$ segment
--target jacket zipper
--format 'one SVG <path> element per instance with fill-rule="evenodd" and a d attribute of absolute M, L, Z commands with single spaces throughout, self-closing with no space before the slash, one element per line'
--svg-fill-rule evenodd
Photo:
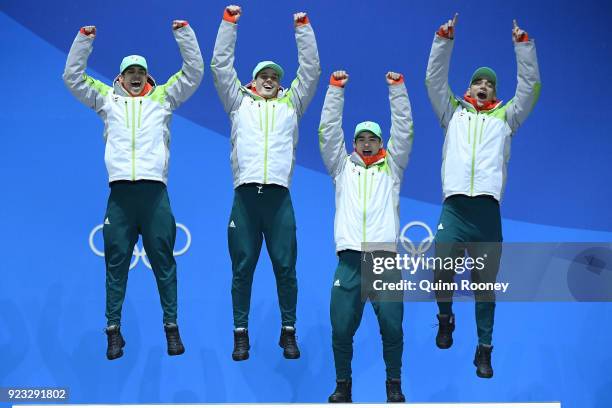
<path fill-rule="evenodd" d="M 128 105 L 128 101 L 126 100 L 124 100 L 125 114 L 126 128 L 130 129 L 129 122 Z"/>
<path fill-rule="evenodd" d="M 135 102 L 133 98 L 132 100 L 132 181 L 135 181 L 135 129 Z"/>
<path fill-rule="evenodd" d="M 482 142 L 482 138 L 484 127 L 485 119 L 486 119 L 484 115 L 482 118 L 482 120 L 480 133 L 479 140 L 479 144 L 483 143 Z"/>
<path fill-rule="evenodd" d="M 139 102 L 138 120 L 138 127 L 140 130 L 141 126 L 141 120 L 142 102 L 142 98 Z"/>
<path fill-rule="evenodd" d="M 262 120 L 261 107 L 261 103 L 259 102 L 257 102 L 258 107 L 259 119 L 259 123 L 260 131 L 263 131 Z"/>
<path fill-rule="evenodd" d="M 471 167 L 470 196 L 473 196 L 474 188 L 475 163 L 475 153 L 476 143 L 478 119 L 478 114 L 477 112 L 476 117 L 474 132 L 474 136 L 472 146 L 472 162 Z"/>
<path fill-rule="evenodd" d="M 367 169 L 365 170 L 364 183 L 363 206 L 363 235 L 362 248 L 366 241 L 366 219 L 367 191 L 367 175 L 368 171 Z"/>
<path fill-rule="evenodd" d="M 267 177 L 268 155 L 268 103 L 269 102 L 265 101 L 265 110 L 266 108 L 265 117 L 265 124 L 264 145 L 264 184 L 268 183 L 267 182 Z"/>
<path fill-rule="evenodd" d="M 468 144 L 471 144 L 470 139 L 471 141 L 471 116 L 468 116 Z"/>

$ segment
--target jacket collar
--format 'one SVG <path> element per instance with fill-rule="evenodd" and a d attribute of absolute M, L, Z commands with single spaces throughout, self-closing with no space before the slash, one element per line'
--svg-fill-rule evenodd
<path fill-rule="evenodd" d="M 473 104 L 466 100 L 462 98 L 456 98 L 456 99 L 459 103 L 461 105 L 466 109 L 474 112 L 478 112 L 479 110 L 476 109 Z M 491 112 L 497 109 L 502 106 L 503 101 L 499 100 L 497 100 L 495 104 L 490 108 L 485 110 L 486 109 L 481 109 L 480 111 L 487 112 Z"/>
<path fill-rule="evenodd" d="M 361 167 L 368 168 L 384 163 L 386 159 L 386 150 L 384 155 L 380 158 L 368 166 L 363 159 L 358 153 L 354 151 L 350 156 L 350 160 L 355 164 Z"/>
<path fill-rule="evenodd" d="M 128 97 L 132 96 L 121 84 L 119 81 L 119 75 L 113 80 L 113 86 L 115 94 Z M 146 91 L 148 87 L 148 91 L 143 95 L 138 96 L 144 96 L 148 95 L 152 93 L 156 86 L 156 82 L 153 77 L 149 74 L 147 74 L 147 85 L 144 87 Z"/>
<path fill-rule="evenodd" d="M 252 87 L 252 82 L 242 86 L 241 89 L 249 95 L 252 99 L 259 100 L 266 100 L 258 94 L 256 92 L 253 86 Z M 285 88 L 279 87 L 279 90 L 277 95 L 276 98 L 272 98 L 268 100 L 275 100 L 280 99 L 285 95 L 287 91 Z"/>

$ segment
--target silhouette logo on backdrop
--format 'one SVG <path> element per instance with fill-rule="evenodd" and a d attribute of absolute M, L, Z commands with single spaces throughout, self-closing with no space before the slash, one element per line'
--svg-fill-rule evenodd
<path fill-rule="evenodd" d="M 434 235 L 432 229 L 425 223 L 421 221 L 412 221 L 403 227 L 400 233 L 400 242 L 408 254 L 412 257 L 417 257 L 428 251 L 434 241 Z M 424 229 L 425 236 L 418 245 L 418 248 L 412 241 L 407 234 L 410 229 L 416 229 Z"/>
<path fill-rule="evenodd" d="M 142 261 L 147 268 L 152 269 L 151 265 L 146 255 L 144 248 L 140 248 L 138 243 L 134 246 L 133 259 L 130 265 L 130 270 L 134 268 L 142 258 Z M 185 243 L 182 249 L 173 251 L 174 256 L 180 256 L 186 253 L 190 247 L 191 243 L 191 234 L 188 228 L 184 224 L 176 223 L 177 231 L 181 230 L 184 232 L 186 239 Z M 89 245 L 93 253 L 101 257 L 104 257 L 104 251 L 97 248 L 94 241 L 95 235 L 104 228 L 102 223 L 93 228 L 89 235 Z"/>

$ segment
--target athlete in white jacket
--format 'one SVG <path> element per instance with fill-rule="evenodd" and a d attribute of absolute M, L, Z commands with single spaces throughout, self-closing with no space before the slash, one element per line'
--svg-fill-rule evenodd
<path fill-rule="evenodd" d="M 88 58 L 92 50 L 97 31 L 95 26 L 84 26 L 77 35 L 69 52 L 63 77 L 66 85 L 75 97 L 96 112 L 104 122 L 105 158 L 111 190 L 103 226 L 106 270 L 106 309 L 108 346 L 107 359 L 122 357 L 125 343 L 120 331 L 121 313 L 133 249 L 141 233 L 143 244 L 156 278 L 163 312 L 163 320 L 169 355 L 183 354 L 184 350 L 177 326 L 177 291 L 176 264 L 173 254 L 176 232 L 176 224 L 171 210 L 166 187 L 168 176 L 170 133 L 169 126 L 173 111 L 191 96 L 200 84 L 203 74 L 203 61 L 195 34 L 186 21 L 176 20 L 171 25 L 183 59 L 182 68 L 163 85 L 157 85 L 149 74 L 146 59 L 138 55 L 127 56 L 122 61 L 119 74 L 111 87 L 91 77 L 85 72 Z"/>
<path fill-rule="evenodd" d="M 235 195 L 228 227 L 228 242 L 232 265 L 232 295 L 234 322 L 234 347 L 232 358 L 237 361 L 249 358 L 248 321 L 252 283 L 264 236 L 275 274 L 281 314 L 281 330 L 280 343 L 285 358 L 294 359 L 300 356 L 295 335 L 297 284 L 295 267 L 297 254 L 296 229 L 293 207 L 288 189 L 293 171 L 298 135 L 298 124 L 315 93 L 320 73 L 319 57 L 314 32 L 305 13 L 294 13 L 295 32 L 299 66 L 296 77 L 288 89 L 280 87 L 285 71 L 273 61 L 261 61 L 252 71 L 252 80 L 245 85 L 241 85 L 233 65 L 238 23 L 243 11 L 239 6 L 232 5 L 226 7 L 216 40 L 211 66 L 215 86 L 231 122 L 231 163 L 234 180 Z"/>
<path fill-rule="evenodd" d="M 504 104 L 497 98 L 497 76 L 491 68 L 482 67 L 475 70 L 464 97 L 456 97 L 448 86 L 448 74 L 457 17 L 440 27 L 434 38 L 427 69 L 426 82 L 429 98 L 445 134 L 441 172 L 444 202 L 435 239 L 437 258 L 463 257 L 466 249 L 471 258 L 486 258 L 485 268 L 480 271 L 472 269 L 472 279 L 481 282 L 495 282 L 501 255 L 502 230 L 499 203 L 502 198 L 506 180 L 512 137 L 532 110 L 540 94 L 540 78 L 534 41 L 514 23 L 512 33 L 517 62 L 517 86 L 514 98 Z M 493 376 L 491 360 L 495 297 L 492 291 L 477 291 L 475 295 L 478 344 L 474 360 L 479 378 L 489 378 Z M 452 311 L 452 291 L 437 291 L 439 329 L 436 338 L 437 347 L 445 349 L 451 347 L 453 342 L 452 333 L 455 327 L 455 317 Z M 435 270 L 435 281 L 451 282 L 453 278 L 454 270 Z"/>
<path fill-rule="evenodd" d="M 386 79 L 388 85 L 392 124 L 387 150 L 383 148 L 382 134 L 379 124 L 369 121 L 359 123 L 355 129 L 353 141 L 354 152 L 347 156 L 342 121 L 344 98 L 344 88 L 348 80 L 348 74 L 344 71 L 337 71 L 332 74 L 324 103 L 319 131 L 320 148 L 324 163 L 333 179 L 335 190 L 336 211 L 334 228 L 336 247 L 339 261 L 333 280 L 330 309 L 332 336 L 337 385 L 333 394 L 329 397 L 329 402 L 352 402 L 351 362 L 353 353 L 353 337 L 360 323 L 365 303 L 369 298 L 378 318 L 383 342 L 383 356 L 386 364 L 387 378 L 386 386 L 388 402 L 405 402 L 401 387 L 401 361 L 403 349 L 403 333 L 402 329 L 403 309 L 402 299 L 383 299 L 368 284 L 362 283 L 372 271 L 372 257 L 396 252 L 399 228 L 399 207 L 400 189 L 404 171 L 407 165 L 413 142 L 413 126 L 410 103 L 402 74 L 387 72 Z M 388 271 L 384 278 L 392 281 L 401 278 L 398 271 Z"/>

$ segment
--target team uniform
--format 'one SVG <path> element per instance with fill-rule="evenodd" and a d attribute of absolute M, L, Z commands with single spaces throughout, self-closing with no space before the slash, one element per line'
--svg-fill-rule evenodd
<path fill-rule="evenodd" d="M 105 160 L 111 190 L 105 215 L 103 228 L 106 270 L 106 310 L 107 326 L 119 326 L 121 319 L 121 312 L 126 290 L 128 273 L 134 246 L 140 233 L 157 282 L 165 324 L 177 324 L 177 288 L 176 265 L 173 254 L 176 232 L 175 220 L 171 210 L 167 192 L 170 136 L 170 123 L 173 112 L 194 93 L 202 79 L 204 67 L 198 43 L 194 32 L 188 24 L 173 31 L 183 59 L 182 69 L 162 85 L 157 85 L 151 76 L 147 76 L 146 94 L 132 97 L 123 87 L 117 78 L 111 87 L 85 73 L 88 58 L 93 48 L 93 39 L 82 33 L 77 34 L 69 53 L 64 74 L 64 82 L 74 96 L 97 113 L 104 122 Z"/>
<path fill-rule="evenodd" d="M 453 95 L 448 84 L 448 72 L 454 40 L 435 34 L 427 69 L 426 84 L 430 101 L 445 133 L 441 174 L 444 200 L 435 240 L 437 257 L 463 257 L 465 250 L 473 258 L 486 256 L 485 268 L 481 271 L 472 270 L 472 280 L 480 282 L 495 282 L 501 255 L 502 230 L 499 204 L 502 199 L 506 180 L 512 137 L 531 112 L 540 94 L 540 78 L 534 40 L 519 41 L 514 44 L 518 69 L 518 81 L 515 97 L 505 104 L 496 100 L 489 106 L 480 109 L 466 97 L 462 98 Z M 491 346 L 495 306 L 495 297 L 493 291 L 479 291 L 475 293 L 476 305 L 476 319 L 479 345 Z M 452 332 L 454 328 L 454 316 L 452 312 L 452 291 L 436 291 L 440 315 L 448 320 L 440 324 L 449 324 Z M 454 274 L 452 270 L 436 269 L 435 281 L 452 282 Z M 452 336 L 449 343 L 438 346 L 445 349 L 452 344 Z"/>
<path fill-rule="evenodd" d="M 297 281 L 295 268 L 297 253 L 296 226 L 289 188 L 295 162 L 295 155 L 298 139 L 298 124 L 315 93 L 320 73 L 319 57 L 314 32 L 310 24 L 298 24 L 295 30 L 299 65 L 297 76 L 288 89 L 280 89 L 276 98 L 264 99 L 256 93 L 254 87 L 243 86 L 238 79 L 233 64 L 238 25 L 224 19 L 220 25 L 215 45 L 211 67 L 215 86 L 231 122 L 231 152 L 230 156 L 235 194 L 228 227 L 228 242 L 232 265 L 232 299 L 235 328 L 246 329 L 248 325 L 252 281 L 264 236 L 275 274 L 283 327 L 293 327 L 296 321 Z"/>
<path fill-rule="evenodd" d="M 400 188 L 411 150 L 413 138 L 413 129 L 411 109 L 406 88 L 403 83 L 389 85 L 389 97 L 391 109 L 391 135 L 386 152 L 382 149 L 379 159 L 368 165 L 357 152 L 347 155 L 342 124 L 344 97 L 344 88 L 330 85 L 325 98 L 319 131 L 320 148 L 324 163 L 334 181 L 336 209 L 334 224 L 334 235 L 339 262 L 332 283 L 330 313 L 332 328 L 332 341 L 337 381 L 350 381 L 353 350 L 353 337 L 359 326 L 366 301 L 370 300 L 379 322 L 383 344 L 383 354 L 388 379 L 400 379 L 403 344 L 402 322 L 404 309 L 402 299 L 381 299 L 379 294 L 370 285 L 364 284 L 364 278 L 372 272 L 372 257 L 390 255 L 396 252 L 399 227 L 399 208 Z M 383 279 L 397 281 L 401 276 L 398 270 L 385 272 Z M 379 127 L 371 122 L 363 122 L 372 129 L 380 136 Z"/>

